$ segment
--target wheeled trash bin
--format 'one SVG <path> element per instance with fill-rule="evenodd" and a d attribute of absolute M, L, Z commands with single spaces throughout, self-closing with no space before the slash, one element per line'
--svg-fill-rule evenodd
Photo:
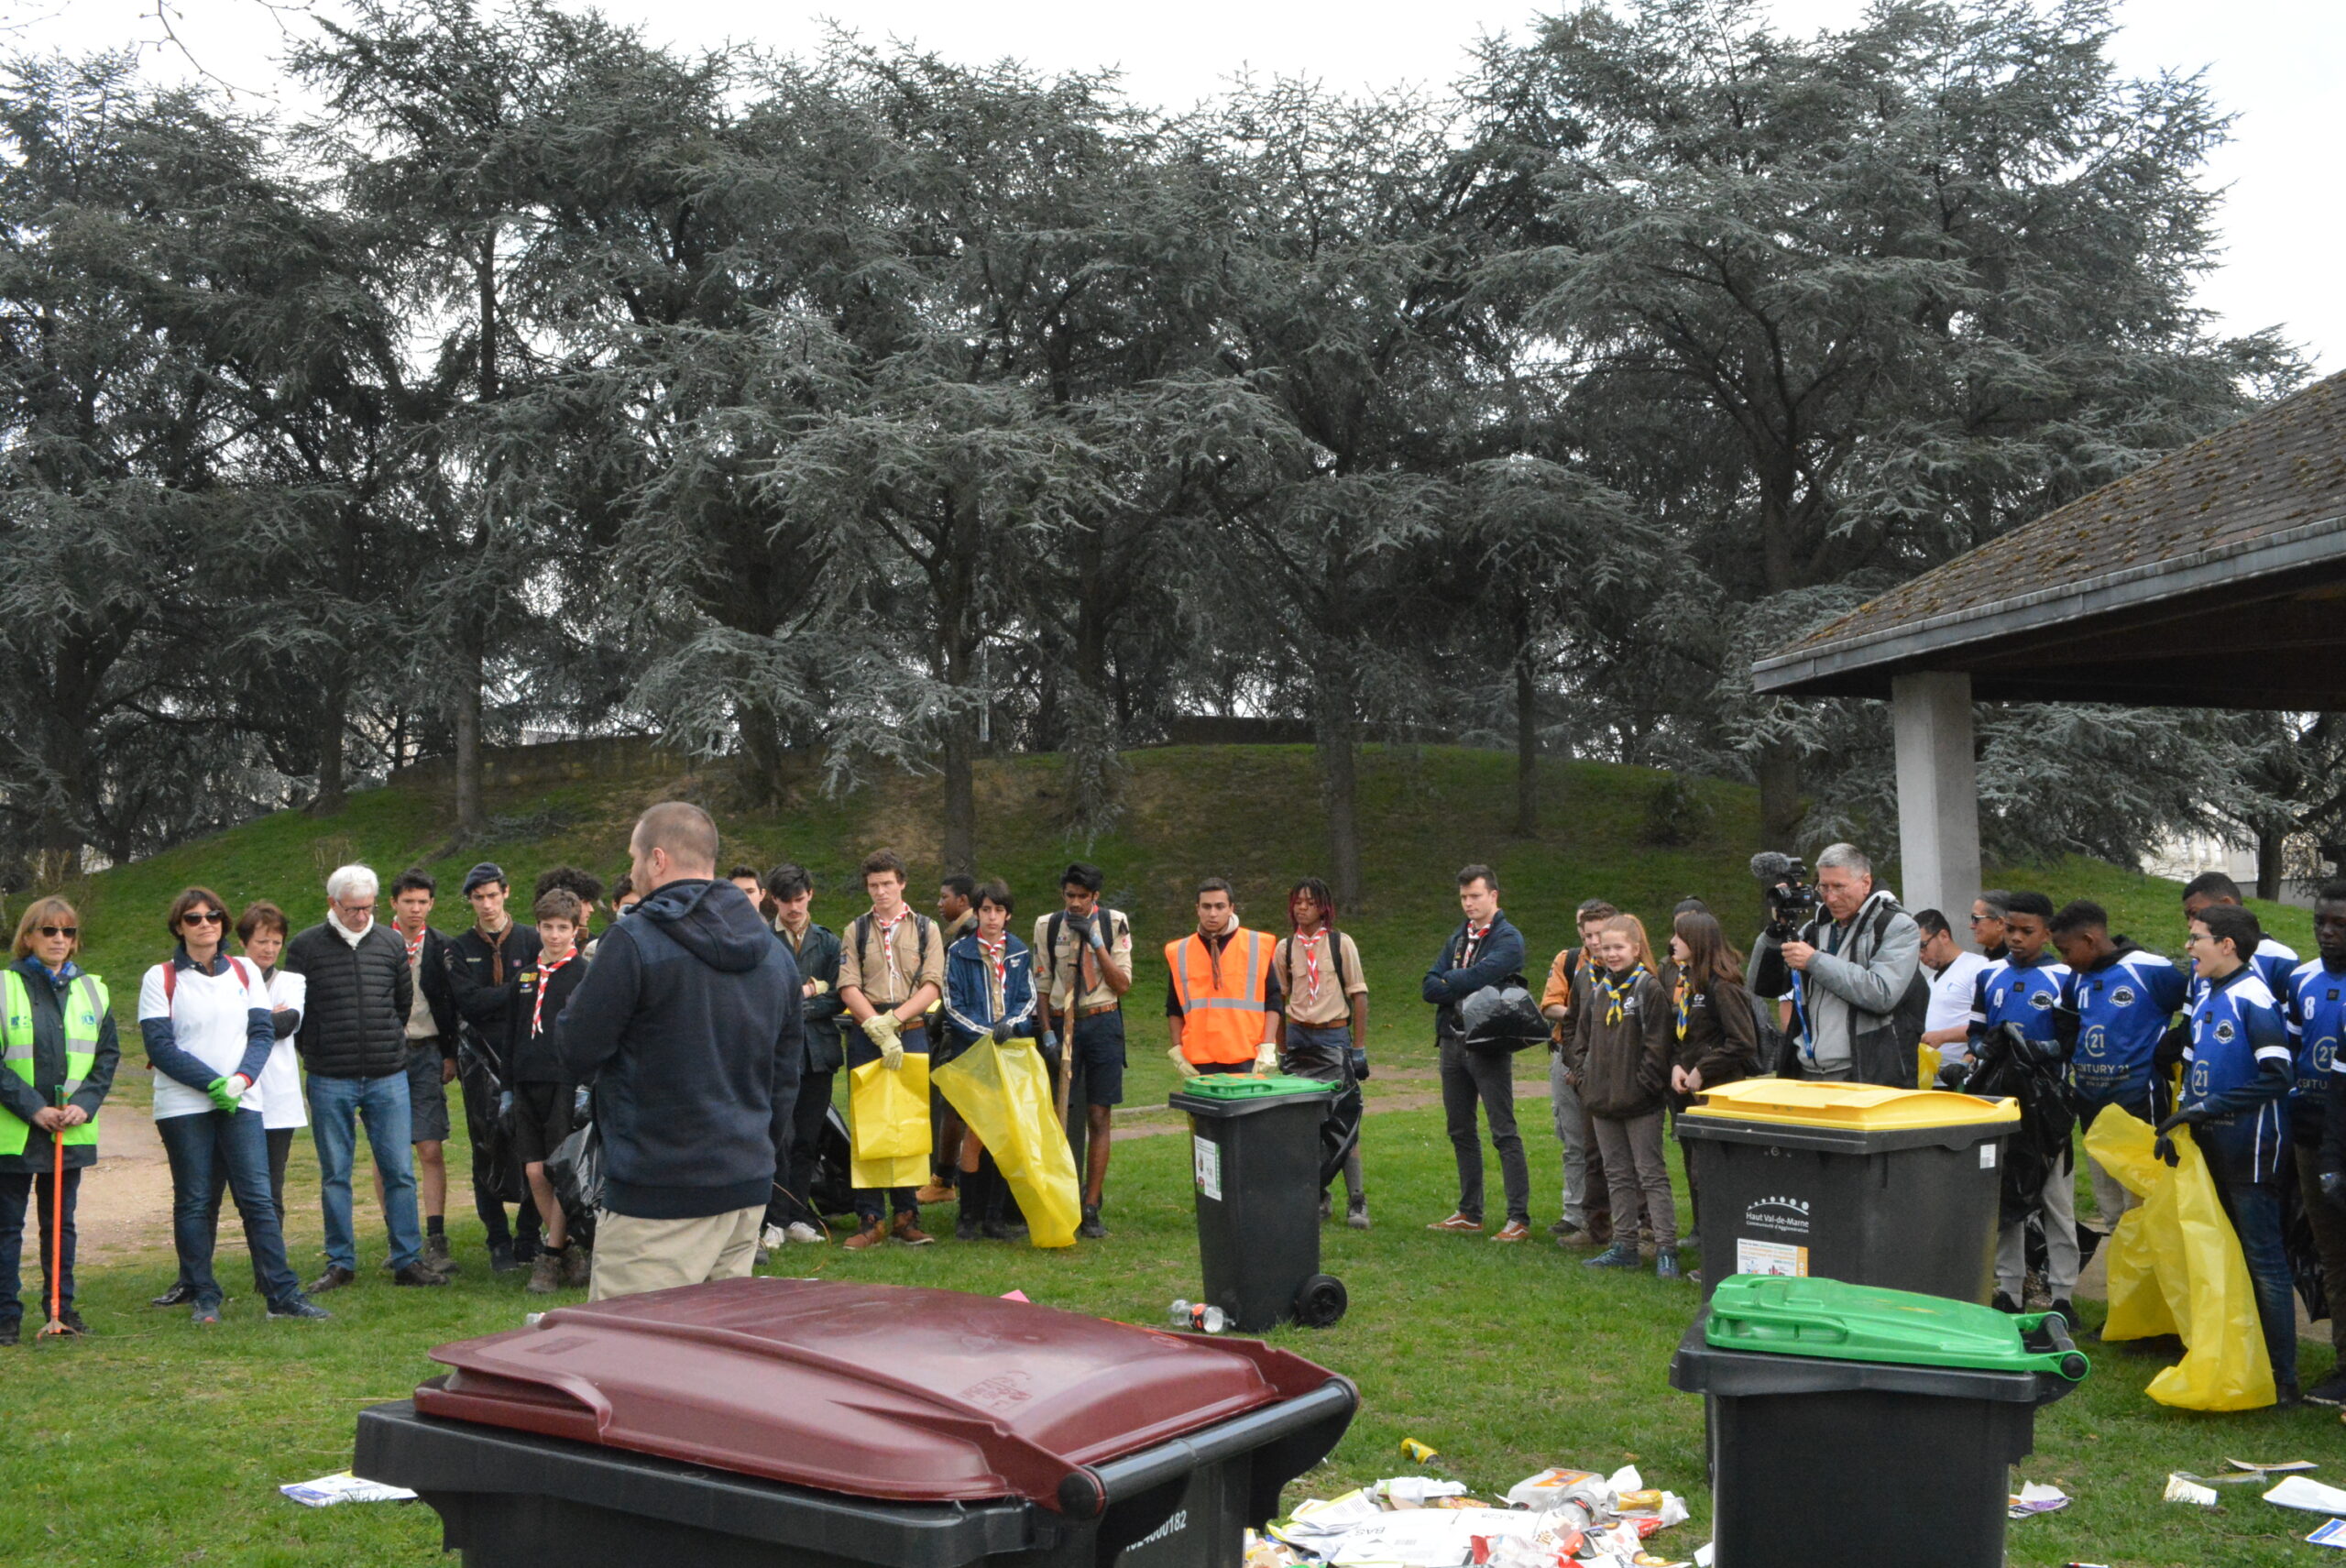
<path fill-rule="evenodd" d="M 2009 1315 L 1981 1305 L 1828 1280 L 1740 1276 L 1722 1281 L 1684 1337 L 1669 1368 L 1672 1387 L 1705 1395 L 1716 1568 L 2002 1568 L 2010 1467 L 2032 1452 L 2035 1410 L 2065 1396 L 2089 1370 L 2057 1314 Z"/>
<path fill-rule="evenodd" d="M 1705 1288 L 1733 1274 L 1813 1276 L 1987 1303 L 1993 1292 L 2003 1140 L 2018 1126 L 2018 1102 L 1830 1081 L 1764 1079 L 1743 1080 L 1708 1090 L 1677 1121 L 1693 1168 Z"/>
<path fill-rule="evenodd" d="M 1289 1076 L 1208 1075 L 1185 1082 L 1168 1102 L 1190 1117 L 1202 1296 L 1243 1332 L 1260 1332 L 1289 1320 L 1311 1327 L 1327 1327 L 1342 1317 L 1348 1301 L 1340 1281 L 1320 1272 L 1320 1198 L 1322 1188 L 1321 1135 L 1336 1085 Z"/>
<path fill-rule="evenodd" d="M 1259 1342 L 1175 1334 L 991 1297 L 873 1285 L 747 1277 L 558 1309 L 527 1328 L 434 1349 L 451 1372 L 359 1417 L 355 1468 L 362 1476 L 413 1489 L 443 1517 L 445 1545 L 473 1568 L 641 1568 L 649 1563 L 725 1568 L 970 1568 L 993 1559 L 1033 1568 L 1239 1568 L 1244 1530 L 1277 1514 L 1282 1487 L 1331 1452 L 1358 1400 L 1349 1381 Z"/>

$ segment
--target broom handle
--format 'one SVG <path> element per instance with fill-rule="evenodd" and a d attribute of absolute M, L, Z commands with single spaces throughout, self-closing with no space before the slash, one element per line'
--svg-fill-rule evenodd
<path fill-rule="evenodd" d="M 63 1127 L 52 1131 L 53 1166 L 51 1222 L 49 1228 L 51 1249 L 49 1274 L 49 1320 L 51 1323 L 61 1322 L 62 1223 L 64 1162 Z M 61 1085 L 59 1091 L 60 1108 L 66 1098 Z"/>

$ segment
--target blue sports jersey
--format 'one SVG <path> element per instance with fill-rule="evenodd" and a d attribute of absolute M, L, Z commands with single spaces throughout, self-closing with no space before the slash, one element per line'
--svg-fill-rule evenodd
<path fill-rule="evenodd" d="M 2063 1002 L 2078 1014 L 2078 1033 L 2071 1062 L 2072 1080 L 2089 1123 L 2092 1112 L 2112 1103 L 2147 1113 L 2154 1073 L 2154 1048 L 2186 999 L 2187 981 L 2182 970 L 2162 956 L 2129 946 L 2095 968 L 2070 974 Z"/>
<path fill-rule="evenodd" d="M 2278 1003 L 2254 966 L 2244 966 L 2204 991 L 2191 1013 L 2191 1041 L 2186 1051 L 2182 1108 L 2192 1108 L 2254 1083 L 2267 1060 L 2292 1061 L 2288 1031 Z M 2199 1137 L 2213 1159 L 2228 1171 L 2258 1182 L 2273 1179 L 2288 1146 L 2288 1121 L 2276 1099 L 2214 1115 L 2198 1126 Z"/>
<path fill-rule="evenodd" d="M 2293 973 L 2300 962 L 2294 949 L 2267 936 L 2260 941 L 2250 965 L 2264 981 L 2271 995 L 2278 1002 L 2288 997 Z M 2187 1004 L 2195 1007 L 2206 990 L 2206 983 L 2186 966 L 2188 978 Z"/>
<path fill-rule="evenodd" d="M 2333 970 L 2319 959 L 2300 964 L 2293 972 L 2286 997 L 2286 1014 L 2294 1039 L 2296 1080 L 2291 1097 L 2292 1113 L 2301 1134 L 2318 1126 L 2325 1113 L 2333 1074 L 2346 1069 L 2337 1049 L 2346 1027 L 2346 963 Z"/>
<path fill-rule="evenodd" d="M 2026 1037 L 2034 1042 L 2054 1043 L 2060 1038 L 2054 1020 L 2071 970 L 2045 955 L 2035 965 L 2021 966 L 2009 958 L 1988 964 L 1975 981 L 1974 1004 L 1968 1033 L 1975 1055 L 1987 1036 L 2005 1023 L 2018 1023 Z"/>

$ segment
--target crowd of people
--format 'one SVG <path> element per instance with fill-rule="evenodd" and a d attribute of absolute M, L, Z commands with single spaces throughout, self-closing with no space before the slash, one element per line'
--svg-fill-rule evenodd
<path fill-rule="evenodd" d="M 814 920 L 814 879 L 795 863 L 717 874 L 718 829 L 697 806 L 667 802 L 640 818 L 617 886 L 567 865 L 537 877 L 524 923 L 504 869 L 484 861 L 462 879 L 473 923 L 453 938 L 433 927 L 437 883 L 412 869 L 383 889 L 362 864 L 332 872 L 324 919 L 296 933 L 282 909 L 188 887 L 164 914 L 170 952 L 141 977 L 137 1012 L 171 1177 L 178 1279 L 156 1302 L 216 1323 L 226 1294 L 212 1267 L 223 1197 L 233 1199 L 269 1317 L 323 1319 L 317 1299 L 360 1280 L 351 1193 L 358 1128 L 367 1135 L 394 1286 L 441 1287 L 459 1269 L 445 1230 L 451 1086 L 462 1105 L 489 1268 L 531 1270 L 528 1289 L 613 1295 L 747 1273 L 764 1252 L 831 1241 L 817 1187 L 839 1075 L 850 1074 L 850 1250 L 931 1244 L 921 1205 L 956 1201 L 958 1240 L 1009 1240 L 1024 1228 L 1020 1200 L 983 1141 L 932 1088 L 926 1140 L 892 1123 L 884 1150 L 855 1113 L 860 1089 L 884 1072 L 911 1084 L 982 1044 L 1041 1056 L 1071 1157 L 1080 1237 L 1102 1239 L 1113 1109 L 1124 1098 L 1134 923 L 1102 902 L 1102 870 L 1075 861 L 1024 941 L 1003 882 L 945 877 L 933 917 L 910 907 L 904 861 L 881 850 L 858 868 L 866 906 L 836 932 Z M 2114 933 L 2099 905 L 1991 889 L 1971 905 L 1968 950 L 1940 911 L 1906 912 L 1848 844 L 1820 853 L 1814 889 L 1741 953 L 1701 899 L 1682 902 L 1660 951 L 1637 916 L 1591 898 L 1538 993 L 1562 1177 L 1555 1239 L 1595 1266 L 1683 1277 L 1666 1129 L 1705 1091 L 1758 1073 L 1912 1088 L 1934 1051 L 1944 1087 L 2051 1081 L 2063 1119 L 2030 1213 L 2001 1216 L 1994 1305 L 2020 1310 L 2034 1232 L 2052 1309 L 2068 1318 L 2082 1255 L 2066 1128 L 2114 1107 L 2155 1127 L 2162 1155 L 2190 1127 L 2240 1240 L 2283 1398 L 2297 1398 L 2288 1227 L 2303 1215 L 2331 1299 L 2346 1299 L 2346 1103 L 2332 1067 L 2346 993 L 2346 882 L 2322 887 L 2314 912 L 2320 955 L 2307 962 L 2266 937 L 2228 878 L 2203 876 L 2185 888 L 2187 970 Z M 37 1213 L 66 1330 L 87 1332 L 73 1304 L 74 1199 L 122 1054 L 105 982 L 80 969 L 80 916 L 62 897 L 24 910 L 0 1001 L 0 1344 L 20 1337 L 23 1242 Z M 1359 951 L 1318 878 L 1291 885 L 1284 933 L 1247 928 L 1227 880 L 1197 884 L 1194 929 L 1165 943 L 1167 1053 L 1182 1076 L 1282 1072 L 1330 1083 L 1354 1106 L 1367 1071 L 1368 986 Z M 1531 1177 L 1515 1112 L 1517 1036 L 1491 1036 L 1470 1022 L 1484 998 L 1524 982 L 1526 939 L 1502 909 L 1497 873 L 1477 863 L 1457 875 L 1461 916 L 1423 980 L 1459 1192 L 1440 1233 L 1485 1233 L 1484 1129 L 1499 1162 L 1505 1216 L 1489 1240 L 1529 1240 Z M 317 1157 L 327 1266 L 304 1286 L 286 1255 L 283 1187 L 291 1142 L 307 1125 Z M 582 1212 L 556 1179 L 589 1124 L 602 1143 L 598 1201 Z M 1346 1224 L 1370 1227 L 1358 1136 L 1341 1159 Z M 2105 1229 L 2136 1200 L 2097 1165 L 2090 1184 Z M 2346 1404 L 2346 1372 L 2335 1371 L 2303 1398 Z"/>

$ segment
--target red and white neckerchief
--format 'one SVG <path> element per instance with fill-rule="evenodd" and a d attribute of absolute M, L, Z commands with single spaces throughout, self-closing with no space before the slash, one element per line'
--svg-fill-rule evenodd
<path fill-rule="evenodd" d="M 1471 964 L 1474 956 L 1487 935 L 1490 926 L 1487 922 L 1478 927 L 1469 923 L 1460 953 L 1459 967 L 1466 967 Z"/>
<path fill-rule="evenodd" d="M 429 927 L 411 939 L 407 938 L 405 931 L 395 923 L 392 929 L 400 936 L 405 946 L 408 962 L 411 968 L 417 964 L 422 948 L 429 934 Z"/>
<path fill-rule="evenodd" d="M 575 950 L 559 959 L 548 959 L 542 957 L 539 965 L 539 978 L 532 1011 L 532 1036 L 535 1038 L 543 1034 L 543 1014 L 545 998 L 554 974 L 578 955 Z"/>
<path fill-rule="evenodd" d="M 1305 993 L 1307 1000 L 1317 1000 L 1321 985 L 1321 946 L 1328 935 L 1324 927 L 1316 933 L 1295 932 L 1293 940 L 1299 945 L 1304 958 L 1306 979 Z"/>
<path fill-rule="evenodd" d="M 896 989 L 908 995 L 910 990 L 904 984 L 893 938 L 895 930 L 912 913 L 908 907 L 900 906 L 898 915 L 893 919 L 882 918 L 874 910 L 872 918 L 881 936 L 888 970 Z"/>
<path fill-rule="evenodd" d="M 990 942 L 980 933 L 977 938 L 980 951 L 991 972 L 992 998 L 997 1013 L 1006 1009 L 1006 950 L 1007 932 L 1003 936 Z"/>

